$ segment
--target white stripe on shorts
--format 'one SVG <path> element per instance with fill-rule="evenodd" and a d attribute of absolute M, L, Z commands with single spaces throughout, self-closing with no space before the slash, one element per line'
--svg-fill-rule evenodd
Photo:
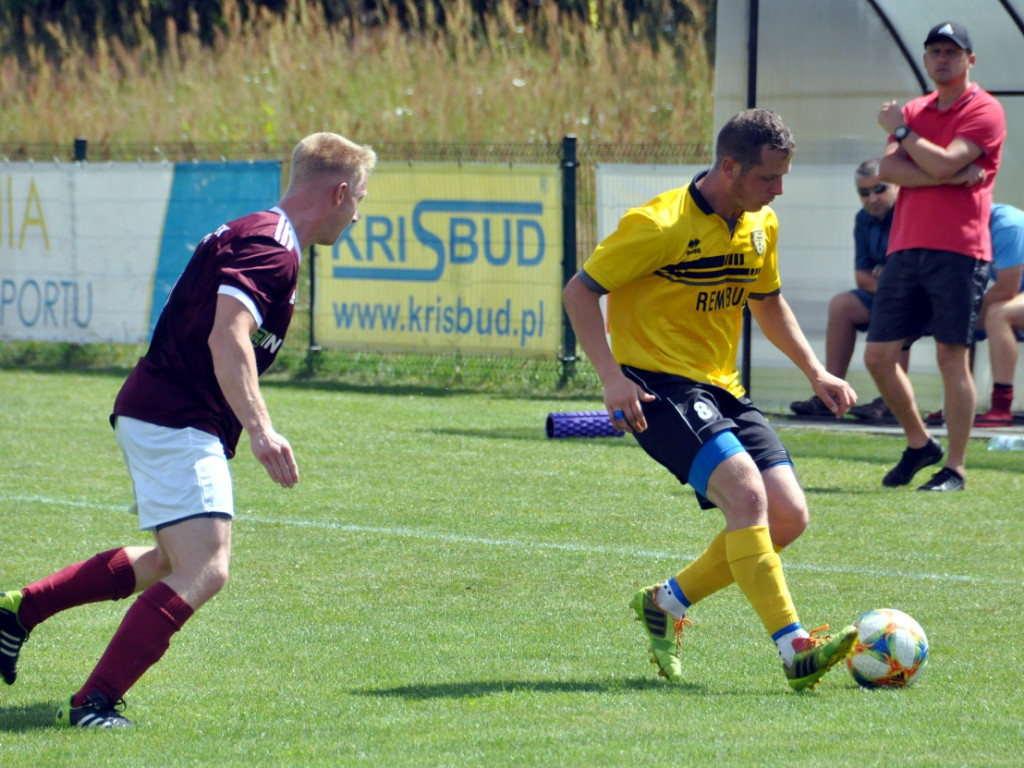
<path fill-rule="evenodd" d="M 211 434 L 194 428 L 175 429 L 161 426 L 119 415 L 116 420 L 115 435 L 123 454 L 132 480 L 135 500 L 131 511 L 137 512 L 140 530 L 150 530 L 190 517 L 212 512 L 234 516 L 232 482 L 227 460 L 220 440 Z"/>

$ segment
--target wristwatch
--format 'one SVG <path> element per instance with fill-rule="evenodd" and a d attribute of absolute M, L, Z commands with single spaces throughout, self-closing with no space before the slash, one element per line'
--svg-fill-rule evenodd
<path fill-rule="evenodd" d="M 907 137 L 911 130 L 908 126 L 904 125 L 899 125 L 893 132 L 893 136 L 897 143 L 901 142 L 901 141 Z"/>

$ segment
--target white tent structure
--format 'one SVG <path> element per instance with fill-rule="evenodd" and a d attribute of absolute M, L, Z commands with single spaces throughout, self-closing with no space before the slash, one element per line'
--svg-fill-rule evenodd
<path fill-rule="evenodd" d="M 797 152 L 784 195 L 772 203 L 780 217 L 780 256 L 784 293 L 819 354 L 823 357 L 827 304 L 832 294 L 853 287 L 853 218 L 860 205 L 854 192 L 853 171 L 862 160 L 882 154 L 887 136 L 875 119 L 883 100 L 906 101 L 934 89 L 923 67 L 923 42 L 931 26 L 951 19 L 967 26 L 977 59 L 970 77 L 1001 100 L 1006 113 L 1008 131 L 994 199 L 1024 208 L 1024 33 L 1024 0 L 717 0 L 716 38 L 715 131 L 734 113 L 753 105 L 778 111 L 796 136 Z M 754 330 L 752 366 L 775 367 L 783 362 Z M 925 341 L 913 353 L 912 372 L 935 372 L 932 349 Z M 987 397 L 987 354 L 980 355 L 976 364 L 980 398 Z M 859 345 L 850 370 L 863 370 Z"/>

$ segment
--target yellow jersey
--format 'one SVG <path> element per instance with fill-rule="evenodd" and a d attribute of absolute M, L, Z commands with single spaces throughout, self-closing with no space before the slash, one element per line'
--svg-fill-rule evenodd
<path fill-rule="evenodd" d="M 781 289 L 777 263 L 778 219 L 770 207 L 743 213 L 733 226 L 714 212 L 695 184 L 699 176 L 689 186 L 665 192 L 643 206 L 628 210 L 619 222 L 617 230 L 602 241 L 583 265 L 583 279 L 590 287 L 608 292 L 607 309 L 613 355 L 618 363 L 645 370 L 669 373 L 722 387 L 739 397 L 745 394 L 735 365 L 742 326 L 742 309 L 750 294 L 772 294 Z"/>

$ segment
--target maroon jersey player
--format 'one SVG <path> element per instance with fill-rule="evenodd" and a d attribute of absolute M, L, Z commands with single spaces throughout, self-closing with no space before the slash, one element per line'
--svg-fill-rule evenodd
<path fill-rule="evenodd" d="M 204 238 L 171 292 L 155 328 L 150 349 L 130 375 L 116 399 L 112 421 L 122 415 L 170 428 L 194 427 L 219 437 L 229 458 L 233 455 L 242 426 L 217 382 L 212 353 L 206 342 L 212 329 L 221 295 L 240 301 L 259 326 L 252 339 L 257 374 L 262 374 L 272 363 L 283 342 L 292 315 L 301 255 L 289 218 L 277 207 L 229 222 Z"/>
<path fill-rule="evenodd" d="M 55 719 L 58 726 L 113 728 L 131 725 L 116 706 L 128 689 L 167 651 L 171 638 L 198 609 L 224 586 L 228 573 L 233 494 L 228 463 L 244 428 L 253 452 L 273 481 L 288 489 L 299 481 L 298 468 L 289 442 L 273 428 L 257 379 L 272 363 L 283 342 L 292 315 L 302 248 L 315 244 L 332 245 L 357 216 L 377 154 L 333 133 L 316 133 L 300 141 L 292 155 L 289 186 L 276 206 L 225 224 L 202 241 L 172 291 L 157 323 L 149 350 L 128 377 L 116 399 L 111 420 L 131 477 L 140 529 L 154 532 L 155 545 L 114 548 L 16 590 L 0 592 L 0 675 L 8 685 L 16 680 L 18 655 L 31 630 L 56 613 L 82 604 L 126 598 L 139 593 L 85 684 L 62 702 Z"/>

